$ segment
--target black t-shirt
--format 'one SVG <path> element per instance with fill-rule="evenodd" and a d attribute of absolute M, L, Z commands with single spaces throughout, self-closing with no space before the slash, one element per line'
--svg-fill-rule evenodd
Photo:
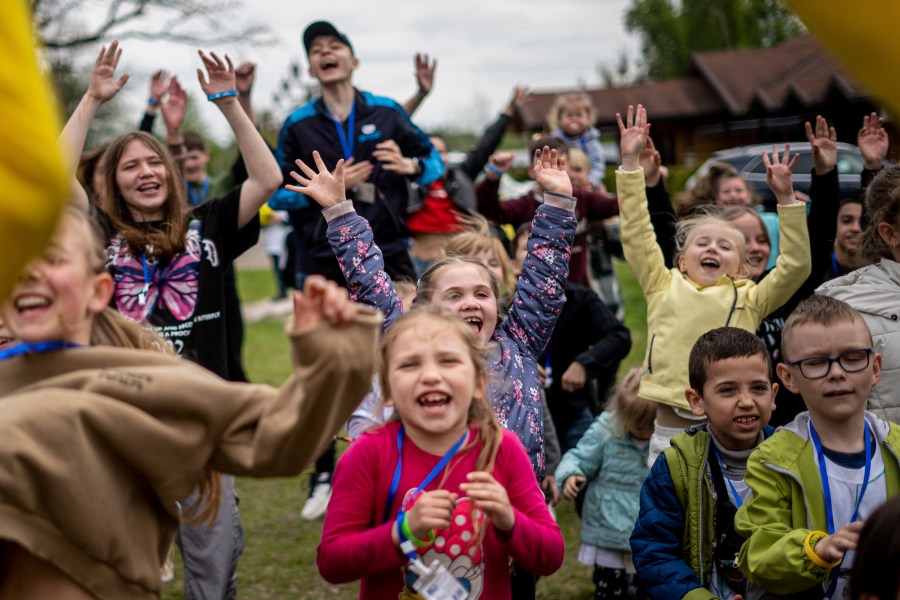
<path fill-rule="evenodd" d="M 224 293 L 226 268 L 241 254 L 257 242 L 260 226 L 258 216 L 238 231 L 237 224 L 241 187 L 238 186 L 221 198 L 211 200 L 191 209 L 184 252 L 163 263 L 145 262 L 142 254 L 135 254 L 106 218 L 100 217 L 109 239 L 107 268 L 115 280 L 115 291 L 110 305 L 123 315 L 138 322 L 146 321 L 168 340 L 177 354 L 201 365 L 225 378 L 229 377 L 227 362 L 227 344 Z"/>

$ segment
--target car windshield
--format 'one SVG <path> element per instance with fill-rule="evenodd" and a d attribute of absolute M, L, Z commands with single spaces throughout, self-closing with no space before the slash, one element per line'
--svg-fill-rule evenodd
<path fill-rule="evenodd" d="M 838 150 L 837 166 L 838 174 L 858 174 L 862 172 L 864 164 L 862 156 L 854 153 Z M 800 150 L 798 161 L 794 169 L 794 174 L 809 174 L 813 168 L 813 158 L 811 150 Z M 765 174 L 765 164 L 761 159 L 755 163 L 749 171 L 753 173 Z"/>

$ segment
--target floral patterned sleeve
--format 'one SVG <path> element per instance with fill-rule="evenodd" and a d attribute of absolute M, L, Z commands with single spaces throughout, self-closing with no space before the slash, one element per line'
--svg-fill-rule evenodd
<path fill-rule="evenodd" d="M 374 307 L 384 313 L 383 332 L 402 314 L 402 306 L 391 279 L 385 270 L 383 257 L 380 250 L 374 241 L 373 234 L 368 222 L 354 211 L 351 201 L 345 201 L 322 211 L 328 224 L 327 237 L 347 282 L 351 297 L 355 301 Z"/>
<path fill-rule="evenodd" d="M 507 319 L 498 328 L 517 345 L 522 353 L 537 359 L 548 342 L 556 321 L 566 300 L 565 290 L 571 252 L 577 222 L 574 212 L 575 198 L 545 192 L 543 205 L 539 207 L 532 222 L 532 229 L 527 246 L 528 250 Z"/>

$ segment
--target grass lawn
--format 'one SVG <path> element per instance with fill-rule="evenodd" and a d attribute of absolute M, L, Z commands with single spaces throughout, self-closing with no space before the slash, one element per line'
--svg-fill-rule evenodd
<path fill-rule="evenodd" d="M 321 521 L 309 523 L 299 518 L 299 511 L 306 497 L 307 479 L 301 478 L 262 480 L 240 479 L 238 483 L 241 516 L 245 530 L 245 550 L 239 566 L 239 597 L 248 599 L 355 598 L 358 594 L 358 584 L 332 586 L 319 577 L 315 565 L 316 549 L 321 531 Z M 566 542 L 566 557 L 563 567 L 554 575 L 538 582 L 538 598 L 550 599 L 563 598 L 575 600 L 593 598 L 591 568 L 577 563 L 580 523 L 570 502 L 562 501 L 556 508 L 559 522 Z M 288 376 L 290 365 L 282 321 L 269 320 L 246 325 L 244 349 L 245 368 L 252 381 L 277 385 Z M 620 375 L 629 368 L 641 364 L 646 342 L 646 308 L 640 291 L 626 264 L 618 263 L 617 269 L 626 301 L 626 324 L 632 332 L 633 349 L 619 369 Z M 270 297 L 276 293 L 270 270 L 238 272 L 238 288 L 244 303 Z M 176 580 L 165 586 L 164 599 L 169 600 L 181 599 L 181 564 L 176 562 Z M 346 447 L 339 442 L 339 451 Z"/>

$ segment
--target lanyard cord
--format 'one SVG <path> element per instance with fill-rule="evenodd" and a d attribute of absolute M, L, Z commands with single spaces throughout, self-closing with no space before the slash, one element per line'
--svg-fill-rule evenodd
<path fill-rule="evenodd" d="M 333 121 L 336 127 L 340 143 L 345 160 L 349 160 L 353 156 L 354 148 L 355 124 L 355 98 L 347 120 L 349 130 L 345 133 L 342 122 L 335 118 L 325 106 L 325 111 Z"/>
<path fill-rule="evenodd" d="M 189 196 L 189 204 L 192 206 L 196 206 L 202 203 L 206 197 L 210 186 L 210 180 L 208 176 L 201 185 L 199 191 L 195 190 L 193 186 L 189 183 L 187 183 L 187 189 Z"/>
<path fill-rule="evenodd" d="M 42 353 L 62 349 L 78 348 L 82 345 L 66 341 L 45 341 L 32 343 L 25 342 L 19 343 L 6 349 L 0 350 L 0 361 L 6 360 L 26 353 Z"/>
<path fill-rule="evenodd" d="M 710 447 L 714 455 L 715 460 L 717 461 L 720 467 L 722 477 L 729 486 L 734 497 L 734 501 L 737 508 L 741 508 L 743 501 L 732 481 L 726 476 L 725 477 L 726 466 L 720 457 L 714 445 L 711 442 Z"/>

